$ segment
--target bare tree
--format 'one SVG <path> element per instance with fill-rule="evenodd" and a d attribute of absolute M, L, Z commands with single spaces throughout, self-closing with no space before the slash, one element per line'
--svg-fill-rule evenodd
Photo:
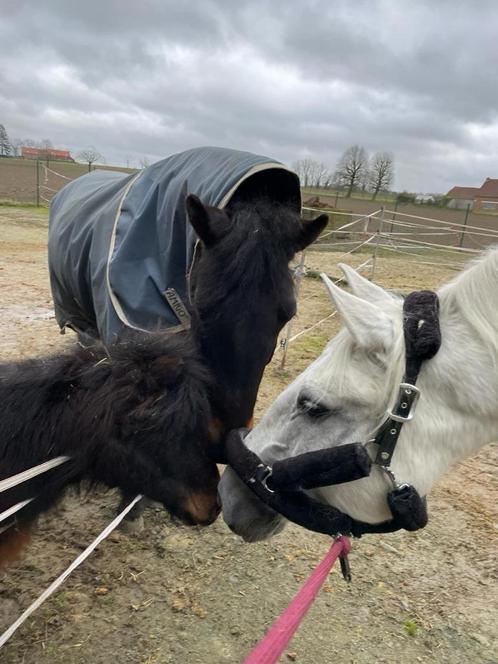
<path fill-rule="evenodd" d="M 369 183 L 372 193 L 372 200 L 374 200 L 380 191 L 387 189 L 391 186 L 394 178 L 394 161 L 392 153 L 386 152 L 379 152 L 374 155 L 370 166 Z"/>
<path fill-rule="evenodd" d="M 83 161 L 88 164 L 88 171 L 90 172 L 94 163 L 99 162 L 105 162 L 104 157 L 94 148 L 92 147 L 81 151 L 76 155 L 76 159 Z"/>
<path fill-rule="evenodd" d="M 336 168 L 335 179 L 337 183 L 347 189 L 346 197 L 350 197 L 354 187 L 358 186 L 365 171 L 368 170 L 368 157 L 364 148 L 358 145 L 354 145 L 347 149 L 340 158 Z"/>
<path fill-rule="evenodd" d="M 25 144 L 23 140 L 18 138 L 13 138 L 11 142 L 11 145 L 14 157 L 18 157 L 21 156 L 21 150 L 22 148 Z"/>
<path fill-rule="evenodd" d="M 293 163 L 292 166 L 293 169 L 298 176 L 301 182 L 301 186 L 306 187 L 310 186 L 310 168 L 312 160 L 308 159 L 302 159 Z"/>
<path fill-rule="evenodd" d="M 299 177 L 303 187 L 324 187 L 330 185 L 331 176 L 329 170 L 325 164 L 316 161 L 309 158 L 305 158 L 297 161 L 292 165 L 293 169 Z"/>
<path fill-rule="evenodd" d="M 12 156 L 12 147 L 9 140 L 7 132 L 4 126 L 0 123 L 0 156 Z"/>
<path fill-rule="evenodd" d="M 370 163 L 368 160 L 365 167 L 361 172 L 358 179 L 357 185 L 361 192 L 365 192 L 369 187 L 371 171 L 370 170 Z"/>

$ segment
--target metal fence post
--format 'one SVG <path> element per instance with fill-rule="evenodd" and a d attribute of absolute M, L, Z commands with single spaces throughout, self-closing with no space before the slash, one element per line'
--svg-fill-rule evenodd
<path fill-rule="evenodd" d="M 295 292 L 296 304 L 299 300 L 300 288 L 302 279 L 304 275 L 304 264 L 306 252 L 305 250 L 301 252 L 301 259 L 296 269 L 295 284 Z M 286 335 L 284 339 L 282 339 L 281 344 L 283 351 L 282 357 L 280 365 L 280 370 L 284 370 L 287 357 L 289 342 L 291 335 L 293 320 L 292 318 L 287 325 L 286 330 Z"/>
<path fill-rule="evenodd" d="M 380 240 L 380 235 L 383 231 L 384 217 L 384 206 L 381 207 L 380 215 L 379 224 L 378 228 L 376 232 L 376 240 L 374 244 L 374 251 L 372 257 L 372 272 L 371 276 L 372 280 L 374 279 L 377 260 L 378 248 Z"/>
<path fill-rule="evenodd" d="M 468 202 L 467 206 L 464 219 L 462 233 L 461 233 L 459 245 L 461 249 L 463 246 L 465 233 L 466 231 L 466 226 L 470 210 L 471 204 L 469 203 Z"/>
<path fill-rule="evenodd" d="M 395 204 L 392 216 L 390 233 L 391 232 L 392 233 L 393 232 L 395 217 L 396 219 L 396 214 L 398 207 L 398 202 L 399 204 L 398 197 L 396 197 Z"/>
<path fill-rule="evenodd" d="M 38 208 L 40 205 L 40 188 L 39 167 L 39 161 L 37 158 L 36 163 L 36 204 Z"/>

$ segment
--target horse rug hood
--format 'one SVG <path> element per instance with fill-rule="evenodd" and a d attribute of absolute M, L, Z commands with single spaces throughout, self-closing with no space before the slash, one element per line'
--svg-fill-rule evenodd
<path fill-rule="evenodd" d="M 159 326 L 188 326 L 188 315 L 183 303 L 188 301 L 188 276 L 195 254 L 196 234 L 186 218 L 185 199 L 188 193 L 196 194 L 206 204 L 223 208 L 245 188 L 253 194 L 264 193 L 276 201 L 290 204 L 300 211 L 300 191 L 298 176 L 282 164 L 267 157 L 223 148 L 206 147 L 175 154 L 135 174 L 104 170 L 96 170 L 69 183 L 55 195 L 51 204 L 49 226 L 49 268 L 56 318 L 61 328 L 70 327 L 99 337 L 109 344 L 123 328 L 155 329 Z M 257 184 L 248 190 L 249 181 Z"/>

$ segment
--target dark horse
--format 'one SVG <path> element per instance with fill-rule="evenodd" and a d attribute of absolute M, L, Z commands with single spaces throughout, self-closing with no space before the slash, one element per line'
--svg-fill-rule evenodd
<path fill-rule="evenodd" d="M 3 478 L 59 454 L 68 454 L 73 459 L 41 479 L 32 481 L 0 497 L 4 508 L 27 496 L 40 496 L 20 513 L 19 520 L 29 519 L 50 505 L 65 486 L 85 478 L 120 488 L 127 494 L 141 493 L 164 504 L 172 512 L 190 523 L 209 523 L 217 514 L 216 485 L 223 438 L 227 430 L 247 424 L 251 419 L 257 392 L 265 365 L 271 358 L 279 331 L 296 311 L 292 277 L 288 265 L 293 255 L 314 240 L 326 225 L 326 215 L 312 221 L 302 221 L 295 204 L 273 201 L 256 176 L 240 184 L 239 192 L 224 209 L 204 205 L 193 195 L 187 197 L 188 218 L 199 240 L 190 273 L 190 297 L 185 299 L 191 318 L 191 328 L 179 334 L 142 332 L 125 333 L 118 342 L 95 342 L 68 355 L 7 365 L 1 368 L 2 429 L 9 433 L 0 440 L 0 465 Z M 78 331 L 86 338 L 100 335 L 97 323 L 82 309 L 79 313 L 86 326 Z M 76 298 L 71 303 L 74 312 Z"/>
<path fill-rule="evenodd" d="M 293 282 L 287 265 L 295 253 L 314 241 L 327 223 L 326 215 L 305 223 L 300 217 L 300 193 L 298 177 L 279 163 L 252 154 L 219 148 L 201 148 L 174 155 L 149 167 L 136 176 L 127 177 L 120 173 L 95 171 L 71 183 L 56 195 L 52 204 L 49 235 L 49 267 L 56 314 L 60 327 L 70 326 L 80 332 L 100 339 L 107 345 L 126 327 L 152 330 L 161 327 L 186 327 L 184 312 L 191 314 L 202 357 L 214 376 L 217 386 L 213 399 L 214 410 L 224 430 L 245 425 L 250 421 L 264 367 L 272 356 L 280 329 L 295 313 Z"/>

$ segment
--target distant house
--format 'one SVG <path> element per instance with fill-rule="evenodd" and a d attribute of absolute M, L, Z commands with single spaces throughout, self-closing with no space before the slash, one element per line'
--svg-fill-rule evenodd
<path fill-rule="evenodd" d="M 498 212 L 498 179 L 487 178 L 476 194 L 474 202 L 474 210 L 478 210 L 483 212 L 488 211 Z"/>
<path fill-rule="evenodd" d="M 62 150 L 50 148 L 44 148 L 22 147 L 21 150 L 21 156 L 27 159 L 31 159 L 68 161 L 74 161 L 68 150 Z"/>
<path fill-rule="evenodd" d="M 474 205 L 474 201 L 480 189 L 476 187 L 465 187 L 455 186 L 445 195 L 451 199 L 446 207 L 458 209 L 467 209 L 468 205 L 472 209 Z"/>

